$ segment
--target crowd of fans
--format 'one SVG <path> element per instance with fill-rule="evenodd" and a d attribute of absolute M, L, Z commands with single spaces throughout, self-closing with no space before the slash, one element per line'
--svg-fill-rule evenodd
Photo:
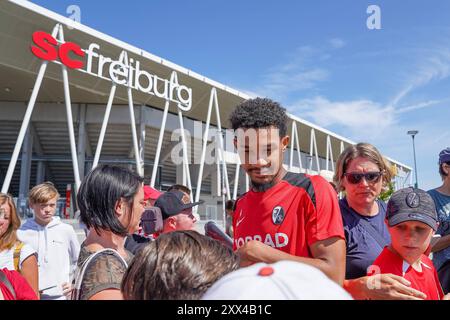
<path fill-rule="evenodd" d="M 380 199 L 380 194 L 388 188 L 393 175 L 388 163 L 374 146 L 367 143 L 359 143 L 344 150 L 337 160 L 333 185 L 320 176 L 287 172 L 282 165 L 284 154 L 289 142 L 285 109 L 272 100 L 256 98 L 241 103 L 229 117 L 235 131 L 256 130 L 256 140 L 235 138 L 235 146 L 241 156 L 242 167 L 250 177 L 251 189 L 236 200 L 226 203 L 225 231 L 233 240 L 232 247 L 195 231 L 195 224 L 199 219 L 192 209 L 203 202 L 191 202 L 191 189 L 177 184 L 164 193 L 143 184 L 143 178 L 129 169 L 108 165 L 97 166 L 83 180 L 76 196 L 80 222 L 87 228 L 87 238 L 80 244 L 72 227 L 54 216 L 59 192 L 50 181 L 31 188 L 29 194 L 29 204 L 35 216 L 21 224 L 13 199 L 9 194 L 0 194 L 0 300 L 61 300 L 65 299 L 91 300 L 228 299 L 419 299 L 440 300 L 449 298 L 450 280 L 450 147 L 439 153 L 439 171 L 443 185 L 427 192 L 409 187 L 394 192 L 387 204 Z M 251 161 L 253 144 L 264 154 Z"/>

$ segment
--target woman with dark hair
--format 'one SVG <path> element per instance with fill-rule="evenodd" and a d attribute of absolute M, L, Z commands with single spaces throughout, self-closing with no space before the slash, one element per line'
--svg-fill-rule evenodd
<path fill-rule="evenodd" d="M 229 248 L 217 241 L 192 230 L 183 230 L 163 234 L 149 244 L 137 254 L 124 276 L 122 284 L 123 297 L 127 300 L 197 300 L 220 278 L 226 274 L 239 268 L 239 257 Z"/>
<path fill-rule="evenodd" d="M 78 264 L 75 286 L 71 299 L 90 300 L 107 300 L 123 299 L 120 290 L 120 284 L 128 264 L 134 256 L 124 248 L 126 234 L 132 234 L 138 230 L 140 220 L 145 206 L 143 186 L 143 178 L 128 169 L 115 166 L 104 165 L 94 169 L 85 177 L 80 187 L 77 197 L 77 201 L 80 211 L 80 219 L 90 230 L 88 235 L 81 247 Z"/>

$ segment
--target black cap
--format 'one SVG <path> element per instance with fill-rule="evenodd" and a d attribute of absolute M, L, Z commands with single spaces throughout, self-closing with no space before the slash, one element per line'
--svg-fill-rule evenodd
<path fill-rule="evenodd" d="M 426 224 L 436 231 L 438 219 L 435 204 L 431 196 L 423 190 L 410 187 L 408 188 L 400 189 L 393 194 L 390 199 L 387 206 L 387 213 L 386 218 L 388 219 L 388 223 L 391 227 L 406 221 L 418 221 Z"/>
<path fill-rule="evenodd" d="M 203 200 L 193 203 L 187 203 L 187 204 L 182 201 L 184 194 L 182 191 L 176 190 L 173 190 L 166 192 L 159 196 L 154 205 L 156 207 L 161 209 L 162 216 L 164 220 L 171 216 L 177 215 L 181 212 L 186 209 L 191 208 L 204 202 Z"/>

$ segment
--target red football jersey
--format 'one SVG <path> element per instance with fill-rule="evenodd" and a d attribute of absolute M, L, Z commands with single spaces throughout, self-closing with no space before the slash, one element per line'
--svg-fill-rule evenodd
<path fill-rule="evenodd" d="M 444 295 L 442 288 L 440 284 L 436 270 L 431 260 L 423 254 L 420 259 L 421 260 L 422 272 L 417 271 L 413 268 L 397 254 L 393 252 L 386 246 L 384 249 L 374 262 L 370 269 L 372 272 L 367 274 L 372 276 L 375 272 L 383 274 L 389 273 L 404 277 L 406 279 L 411 282 L 411 287 L 426 294 L 427 296 L 427 300 L 441 300 Z"/>
<path fill-rule="evenodd" d="M 233 249 L 238 249 L 247 242 L 254 239 L 292 255 L 304 257 L 312 257 L 309 248 L 313 243 L 333 237 L 344 238 L 343 224 L 336 193 L 330 184 L 320 176 L 313 176 L 288 172 L 282 180 L 274 186 L 263 192 L 256 192 L 251 190 L 242 196 L 236 203 L 233 219 L 234 236 Z"/>

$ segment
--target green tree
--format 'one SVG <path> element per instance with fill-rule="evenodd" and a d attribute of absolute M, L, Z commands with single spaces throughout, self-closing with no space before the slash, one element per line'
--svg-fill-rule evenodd
<path fill-rule="evenodd" d="M 380 194 L 378 198 L 384 201 L 387 202 L 391 196 L 394 192 L 394 184 L 393 182 L 389 182 L 388 187 L 388 189 Z"/>

